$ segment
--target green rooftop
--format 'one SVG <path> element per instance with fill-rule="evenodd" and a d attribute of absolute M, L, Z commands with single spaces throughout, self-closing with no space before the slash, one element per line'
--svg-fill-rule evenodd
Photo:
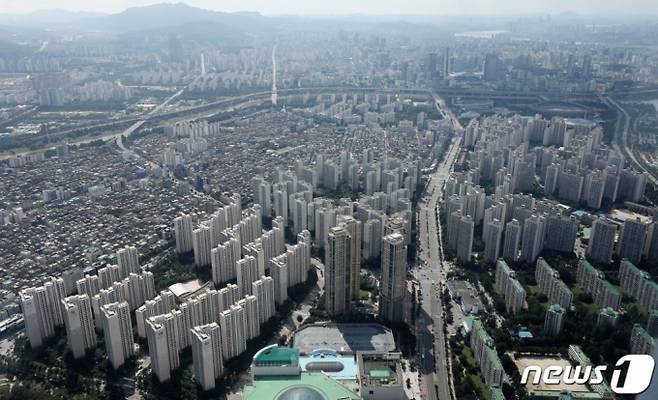
<path fill-rule="evenodd" d="M 655 342 L 655 340 L 642 326 L 638 324 L 634 324 L 633 331 L 637 333 L 640 336 L 647 342 L 651 342 L 651 343 Z"/>
<path fill-rule="evenodd" d="M 497 262 L 505 272 L 509 274 L 510 273 L 514 271 L 509 267 L 509 266 L 503 259 L 499 259 Z"/>
<path fill-rule="evenodd" d="M 263 350 L 256 355 L 254 361 L 256 366 L 275 366 L 288 365 L 295 366 L 299 364 L 299 357 L 298 350 L 296 349 L 285 347 L 272 346 Z"/>
<path fill-rule="evenodd" d="M 371 378 L 378 379 L 388 379 L 390 376 L 390 370 L 380 369 L 378 370 L 371 370 L 369 374 Z"/>
<path fill-rule="evenodd" d="M 580 264 L 584 266 L 584 267 L 592 272 L 597 273 L 600 271 L 594 267 L 591 263 L 584 258 L 581 258 L 580 260 Z"/>
<path fill-rule="evenodd" d="M 506 400 L 501 388 L 496 385 L 494 385 L 491 389 L 491 399 L 494 400 Z"/>
<path fill-rule="evenodd" d="M 519 292 L 524 292 L 525 294 L 525 290 L 522 284 L 516 279 L 512 279 L 511 282 L 512 286 Z"/>
<path fill-rule="evenodd" d="M 570 345 L 568 350 L 572 351 L 577 354 L 577 355 L 580 359 L 583 365 L 589 365 L 592 363 L 591 362 L 588 356 L 587 356 L 579 345 Z"/>
<path fill-rule="evenodd" d="M 498 355 L 495 349 L 487 346 L 486 348 L 485 346 L 485 351 L 487 354 L 490 362 L 494 369 L 501 370 L 503 370 L 502 364 Z"/>
<path fill-rule="evenodd" d="M 602 279 L 601 282 L 604 287 L 610 292 L 618 295 L 622 295 L 621 294 L 618 288 L 609 282 L 609 281 Z"/>
<path fill-rule="evenodd" d="M 548 310 L 549 312 L 562 314 L 566 312 L 566 311 L 563 307 L 558 304 L 551 304 L 548 308 Z"/>
<path fill-rule="evenodd" d="M 645 272 L 641 270 L 631 262 L 627 259 L 623 259 L 621 262 L 621 265 L 626 267 L 630 269 L 634 274 L 643 275 Z"/>
<path fill-rule="evenodd" d="M 480 319 L 476 318 L 473 320 L 472 330 L 479 336 L 483 342 L 487 343 L 491 343 L 492 341 L 491 337 L 490 337 Z"/>
<path fill-rule="evenodd" d="M 615 310 L 609 307 L 601 308 L 599 314 L 608 316 L 616 318 L 619 316 L 619 313 Z"/>
<path fill-rule="evenodd" d="M 348 389 L 321 372 L 313 373 L 304 372 L 298 376 L 290 376 L 282 377 L 270 376 L 259 378 L 244 388 L 243 397 L 244 400 L 294 400 L 298 399 L 313 400 L 359 400 L 360 398 L 357 394 Z"/>

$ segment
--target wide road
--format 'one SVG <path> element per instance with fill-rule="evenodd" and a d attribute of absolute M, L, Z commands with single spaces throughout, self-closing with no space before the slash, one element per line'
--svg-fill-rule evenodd
<path fill-rule="evenodd" d="M 452 142 L 443 160 L 431 177 L 426 189 L 426 194 L 420 205 L 419 224 L 420 258 L 422 262 L 413 272 L 420 285 L 422 296 L 422 302 L 416 328 L 417 338 L 417 350 L 420 357 L 420 370 L 422 377 L 422 391 L 425 399 L 451 400 L 451 381 L 449 373 L 449 359 L 444 331 L 443 306 L 441 300 L 442 285 L 446 282 L 447 272 L 443 265 L 442 240 L 440 236 L 440 222 L 437 217 L 436 210 L 442 196 L 444 184 L 450 174 L 460 149 L 461 137 L 456 137 Z M 446 109 L 442 99 L 433 94 L 438 109 L 444 117 L 452 122 L 453 128 L 460 129 L 459 121 Z"/>
<path fill-rule="evenodd" d="M 617 119 L 615 127 L 614 137 L 612 145 L 617 154 L 624 159 L 628 160 L 631 164 L 641 172 L 645 172 L 649 181 L 658 187 L 658 177 L 654 176 L 652 171 L 644 167 L 643 163 L 639 162 L 636 157 L 631 148 L 628 147 L 628 136 L 631 122 L 631 118 L 628 112 L 618 103 L 610 97 L 606 97 L 605 101 L 609 106 L 614 107 L 617 111 Z"/>
<path fill-rule="evenodd" d="M 141 159 L 142 157 L 125 146 L 122 140 L 124 136 L 127 138 L 134 132 L 140 128 L 148 119 L 159 114 L 169 103 L 179 96 L 184 92 L 185 88 L 179 90 L 156 107 L 152 111 L 147 114 L 141 119 L 133 124 L 125 130 L 120 133 L 116 134 L 116 143 L 119 148 L 125 153 L 129 153 L 136 157 Z M 149 162 L 152 167 L 156 167 L 159 165 L 149 160 L 144 160 Z"/>

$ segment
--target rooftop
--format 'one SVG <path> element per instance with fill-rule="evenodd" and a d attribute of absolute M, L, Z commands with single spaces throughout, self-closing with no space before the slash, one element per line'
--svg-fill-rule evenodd
<path fill-rule="evenodd" d="M 301 356 L 299 359 L 299 364 L 303 371 L 312 372 L 322 372 L 334 379 L 339 380 L 356 379 L 357 373 L 357 366 L 354 356 L 345 356 L 338 354 L 335 350 L 327 349 L 314 350 L 309 356 Z"/>
<path fill-rule="evenodd" d="M 299 353 L 297 349 L 275 346 L 271 346 L 263 349 L 254 356 L 254 363 L 258 366 L 278 366 L 287 365 L 294 366 L 299 365 Z"/>
<path fill-rule="evenodd" d="M 321 372 L 304 372 L 298 376 L 275 377 L 271 375 L 264 379 L 258 379 L 244 387 L 244 400 L 295 400 L 299 399 L 310 400 L 359 400 L 360 398 L 357 394 L 351 391 Z"/>
<path fill-rule="evenodd" d="M 302 354 L 311 354 L 318 349 L 331 349 L 344 354 L 352 354 L 358 351 L 368 351 L 389 352 L 395 350 L 395 341 L 391 330 L 379 324 L 346 324 L 324 323 L 317 323 L 308 325 L 302 327 L 295 333 L 293 345 Z"/>
<path fill-rule="evenodd" d="M 359 353 L 360 378 L 363 385 L 369 386 L 374 385 L 382 386 L 401 385 L 402 381 L 400 361 L 400 354 L 396 353 L 389 353 L 385 354 L 379 353 Z"/>

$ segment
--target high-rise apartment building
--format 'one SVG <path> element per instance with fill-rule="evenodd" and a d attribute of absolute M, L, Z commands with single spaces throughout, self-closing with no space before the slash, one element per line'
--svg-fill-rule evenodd
<path fill-rule="evenodd" d="M 197 326 L 191 329 L 192 341 L 192 354 L 193 358 L 194 374 L 197 381 L 204 390 L 210 390 L 215 388 L 215 380 L 221 376 L 223 371 L 223 362 L 220 329 L 218 324 L 214 322 L 206 325 Z"/>
<path fill-rule="evenodd" d="M 112 365 L 115 370 L 122 366 L 128 357 L 129 358 L 135 354 L 134 343 L 129 305 L 125 301 L 120 303 L 116 302 L 103 305 L 100 308 L 104 338 L 107 355 Z"/>
<path fill-rule="evenodd" d="M 351 216 L 342 216 L 337 217 L 337 224 L 343 226 L 347 231 L 350 237 L 350 290 L 352 301 L 358 301 L 359 297 L 360 289 L 361 253 L 361 248 L 362 244 L 361 235 L 362 229 L 361 222 L 355 219 Z"/>
<path fill-rule="evenodd" d="M 402 322 L 404 314 L 403 310 L 406 279 L 406 266 L 407 248 L 404 242 L 404 237 L 398 233 L 394 233 L 384 237 L 381 264 L 380 298 L 379 303 L 379 316 L 384 320 L 392 322 Z"/>
<path fill-rule="evenodd" d="M 553 337 L 560 335 L 563 327 L 564 313 L 565 315 L 566 310 L 558 304 L 553 304 L 548 307 L 545 315 L 544 328 L 543 330 L 545 335 Z"/>
<path fill-rule="evenodd" d="M 252 282 L 256 281 L 259 276 L 258 265 L 255 258 L 252 256 L 246 256 L 239 260 L 236 265 L 237 275 L 237 282 L 240 293 L 240 297 L 253 294 L 252 291 Z"/>
<path fill-rule="evenodd" d="M 193 250 L 193 226 L 192 217 L 188 215 L 182 215 L 174 219 L 174 227 L 176 243 L 176 251 L 179 253 L 185 253 Z"/>
<path fill-rule="evenodd" d="M 330 228 L 328 236 L 328 246 L 325 252 L 325 292 L 326 310 L 331 315 L 339 315 L 349 310 L 351 298 L 350 290 L 351 286 L 351 238 L 347 230 L 342 226 Z"/>
<path fill-rule="evenodd" d="M 258 301 L 258 323 L 261 324 L 270 319 L 275 313 L 275 283 L 273 278 L 269 276 L 263 276 L 252 283 L 252 292 Z"/>
<path fill-rule="evenodd" d="M 202 225 L 198 228 L 193 230 L 192 236 L 193 246 L 194 262 L 196 266 L 206 266 L 211 264 L 211 253 L 213 241 L 211 231 L 211 229 L 207 226 Z"/>
<path fill-rule="evenodd" d="M 62 299 L 62 307 L 67 336 L 67 341 L 74 358 L 77 359 L 84 357 L 86 350 L 90 349 L 96 346 L 96 336 L 90 298 L 86 295 L 74 295 Z"/>
<path fill-rule="evenodd" d="M 617 229 L 616 225 L 603 219 L 599 218 L 593 222 L 587 252 L 588 257 L 597 262 L 606 264 L 610 263 L 614 249 L 615 237 Z"/>
<path fill-rule="evenodd" d="M 139 254 L 137 250 L 134 246 L 127 246 L 117 251 L 116 255 L 117 259 L 117 266 L 118 266 L 121 278 L 127 277 L 129 273 L 140 273 Z"/>
<path fill-rule="evenodd" d="M 617 252 L 620 258 L 627 259 L 633 263 L 638 264 L 641 260 L 644 249 L 646 239 L 648 230 L 648 223 L 638 219 L 627 219 L 624 223 L 620 234 L 617 248 Z"/>

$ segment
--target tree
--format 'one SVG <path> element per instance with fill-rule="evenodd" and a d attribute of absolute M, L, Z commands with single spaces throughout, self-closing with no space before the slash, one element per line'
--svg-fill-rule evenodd
<path fill-rule="evenodd" d="M 197 400 L 197 391 L 196 384 L 193 379 L 192 372 L 187 368 L 183 373 L 181 380 L 181 384 L 180 389 L 181 400 Z"/>

